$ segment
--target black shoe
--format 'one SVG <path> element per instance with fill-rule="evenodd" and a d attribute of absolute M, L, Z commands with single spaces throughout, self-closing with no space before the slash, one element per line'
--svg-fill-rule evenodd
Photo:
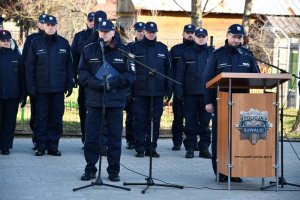
<path fill-rule="evenodd" d="M 187 150 L 185 156 L 185 158 L 194 158 L 194 150 Z"/>
<path fill-rule="evenodd" d="M 144 157 L 144 153 L 141 153 L 137 152 L 135 156 L 137 157 L 141 157 L 140 158 Z"/>
<path fill-rule="evenodd" d="M 244 181 L 239 177 L 231 177 L 231 182 L 235 182 L 240 183 Z"/>
<path fill-rule="evenodd" d="M 37 149 L 35 153 L 35 156 L 41 156 L 45 155 L 45 150 Z"/>
<path fill-rule="evenodd" d="M 132 150 L 130 149 L 134 149 L 134 144 L 130 142 L 128 142 L 126 148 L 127 149 Z"/>
<path fill-rule="evenodd" d="M 32 148 L 32 150 L 37 150 L 37 148 L 38 150 L 37 145 L 34 145 Z"/>
<path fill-rule="evenodd" d="M 219 182 L 227 182 L 228 180 L 228 176 L 225 175 L 220 173 L 219 176 Z M 243 181 L 240 177 L 231 177 L 231 182 L 238 182 L 239 183 Z"/>
<path fill-rule="evenodd" d="M 81 180 L 86 181 L 93 179 L 97 178 L 96 177 L 96 172 L 86 172 L 81 176 Z"/>
<path fill-rule="evenodd" d="M 199 157 L 206 158 L 207 159 L 211 159 L 212 157 L 211 153 L 207 150 L 203 151 L 200 151 L 199 153 Z"/>
<path fill-rule="evenodd" d="M 153 150 L 152 153 L 152 157 L 159 158 L 160 156 L 161 155 L 157 153 L 156 150 Z M 150 151 L 146 151 L 145 154 L 146 156 L 150 156 Z"/>
<path fill-rule="evenodd" d="M 10 151 L 8 150 L 2 150 L 2 155 L 9 155 L 10 153 Z"/>
<path fill-rule="evenodd" d="M 109 175 L 108 178 L 109 180 L 115 182 L 119 182 L 120 180 L 120 179 L 119 175 Z"/>
<path fill-rule="evenodd" d="M 57 149 L 48 149 L 48 155 L 59 156 L 61 156 L 61 152 Z"/>
<path fill-rule="evenodd" d="M 179 151 L 181 149 L 181 145 L 174 145 L 172 148 L 173 151 Z"/>

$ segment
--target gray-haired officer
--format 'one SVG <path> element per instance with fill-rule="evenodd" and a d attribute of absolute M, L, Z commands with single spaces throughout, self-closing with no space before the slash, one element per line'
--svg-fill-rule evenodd
<path fill-rule="evenodd" d="M 206 83 L 219 74 L 223 72 L 246 73 L 260 73 L 259 67 L 254 59 L 244 55 L 242 55 L 237 51 L 237 47 L 241 48 L 249 54 L 253 54 L 245 48 L 241 47 L 241 44 L 243 37 L 245 34 L 244 28 L 238 24 L 233 24 L 228 28 L 226 36 L 227 37 L 225 45 L 214 51 L 209 59 L 204 72 L 204 83 L 206 86 Z M 215 175 L 217 170 L 217 165 L 216 161 L 217 157 L 217 104 L 216 99 L 217 95 L 215 89 L 206 89 L 205 101 L 206 105 L 205 109 L 209 113 L 214 113 L 214 116 L 212 118 L 212 164 Z M 219 182 L 226 182 L 229 178 L 223 174 L 219 174 Z M 231 181 L 236 182 L 242 182 L 242 179 L 238 177 L 231 177 Z M 234 89 L 233 92 L 249 92 L 246 90 Z"/>
<path fill-rule="evenodd" d="M 81 54 L 85 45 L 87 41 L 91 36 L 93 34 L 94 22 L 95 13 L 93 12 L 89 12 L 91 13 L 88 13 L 86 22 L 87 28 L 75 34 L 73 41 L 71 45 L 71 49 L 73 57 L 73 61 L 75 69 L 75 84 L 78 84 L 77 75 L 78 75 L 77 70 Z M 85 96 L 84 87 L 81 85 L 79 85 L 78 96 L 79 115 L 80 119 L 80 126 L 82 135 L 81 139 L 83 144 L 85 140 L 85 125 L 86 115 Z"/>
<path fill-rule="evenodd" d="M 85 87 L 87 112 L 86 119 L 86 139 L 84 145 L 84 154 L 86 162 L 85 173 L 81 176 L 81 180 L 90 180 L 96 177 L 97 168 L 95 166 L 98 161 L 100 152 L 100 135 L 104 120 L 108 131 L 107 137 L 108 141 L 107 159 L 108 163 L 107 171 L 109 175 L 108 179 L 115 182 L 120 181 L 119 173 L 120 169 L 121 144 L 123 121 L 123 109 L 125 102 L 127 91 L 135 79 L 135 64 L 125 56 L 118 49 L 129 52 L 127 47 L 114 41 L 114 37 L 115 31 L 113 23 L 109 20 L 104 20 L 101 21 L 96 29 L 100 35 L 97 41 L 86 46 L 83 51 L 80 60 L 78 71 L 79 79 L 79 83 Z M 96 72 L 103 70 L 101 77 L 96 78 Z M 108 64 L 104 66 L 103 64 L 104 58 Z M 105 112 L 103 117 L 103 108 Z M 113 71 L 115 73 L 109 73 Z"/>
<path fill-rule="evenodd" d="M 74 69 L 72 61 L 71 49 L 67 40 L 57 34 L 57 21 L 55 17 L 50 15 L 47 15 L 44 20 L 44 31 L 43 35 L 34 39 L 31 43 L 27 56 L 25 64 L 26 66 L 26 81 L 28 93 L 36 99 L 36 104 L 35 108 L 36 112 L 36 119 L 37 119 L 34 130 L 37 138 L 37 149 L 35 155 L 38 156 L 43 156 L 48 149 L 48 155 L 61 156 L 61 153 L 58 149 L 59 141 L 63 131 L 63 126 L 62 119 L 64 112 L 64 92 L 68 98 L 72 93 L 72 89 L 74 85 Z"/>
<path fill-rule="evenodd" d="M 184 124 L 183 126 L 184 120 L 184 114 L 183 99 L 179 99 L 174 94 L 173 101 L 173 112 L 174 116 L 172 126 L 172 136 L 173 146 L 171 150 L 176 151 L 180 150 L 182 144 L 183 138 Z M 181 56 L 184 51 L 185 50 L 190 47 L 194 45 L 194 40 L 193 35 L 195 31 L 195 26 L 191 24 L 188 24 L 184 26 L 184 27 L 182 35 L 183 37 L 183 42 L 172 47 L 170 51 L 172 65 L 173 67 L 174 78 L 175 76 L 176 70 L 176 65 Z"/>
<path fill-rule="evenodd" d="M 28 51 L 31 44 L 31 43 L 34 39 L 43 35 L 44 27 L 44 20 L 47 15 L 48 14 L 41 14 L 38 19 L 37 24 L 38 32 L 32 34 L 27 37 L 25 42 L 24 45 L 22 53 L 22 63 L 25 64 Z M 31 109 L 30 118 L 30 122 L 29 124 L 32 131 L 33 132 L 32 137 L 33 146 L 33 150 L 37 150 L 36 141 L 36 136 L 34 130 L 35 125 L 36 121 L 36 117 L 35 104 L 36 102 L 34 97 L 32 96 L 30 96 L 30 111 Z"/>

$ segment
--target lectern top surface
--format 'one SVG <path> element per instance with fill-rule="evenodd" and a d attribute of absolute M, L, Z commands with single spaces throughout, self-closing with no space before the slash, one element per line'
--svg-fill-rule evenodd
<path fill-rule="evenodd" d="M 253 89 L 271 89 L 277 86 L 277 84 L 281 84 L 291 79 L 292 78 L 291 74 L 273 74 L 251 73 L 221 73 L 209 81 L 206 85 L 207 88 L 217 88 L 215 87 L 219 86 L 222 88 L 228 88 L 229 86 L 229 80 L 233 81 L 232 82 L 232 88 L 238 88 L 242 89 L 246 88 Z"/>

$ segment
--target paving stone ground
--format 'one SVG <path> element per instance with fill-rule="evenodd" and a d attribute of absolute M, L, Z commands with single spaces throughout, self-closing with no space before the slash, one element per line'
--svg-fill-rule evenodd
<path fill-rule="evenodd" d="M 129 186 L 132 191 L 128 191 L 102 186 L 95 186 L 87 188 L 74 192 L 73 188 L 82 186 L 91 183 L 81 181 L 80 178 L 84 170 L 85 164 L 81 142 L 79 138 L 63 138 L 60 143 L 61 157 L 55 157 L 47 155 L 40 157 L 35 157 L 32 148 L 31 138 L 21 138 L 16 138 L 14 142 L 14 148 L 9 156 L 0 155 L 0 200 L 74 200 L 112 199 L 116 200 L 120 199 L 125 200 L 137 200 L 141 199 L 146 200 L 160 199 L 167 200 L 195 200 L 203 199 L 207 200 L 224 199 L 284 199 L 288 200 L 293 199 L 300 199 L 300 187 L 289 186 L 279 187 L 279 192 L 275 192 L 275 187 L 262 191 L 260 190 L 261 184 L 261 178 L 245 178 L 243 183 L 232 183 L 231 187 L 232 191 L 227 191 L 227 183 L 221 183 L 217 184 L 211 166 L 211 161 L 196 156 L 194 159 L 184 159 L 185 152 L 183 149 L 177 152 L 171 151 L 172 143 L 171 139 L 160 139 L 158 143 L 158 151 L 162 157 L 153 159 L 153 176 L 155 183 L 163 183 L 158 180 L 160 180 L 170 183 L 184 186 L 184 189 L 151 186 L 146 192 L 146 194 L 140 194 L 144 186 Z M 107 167 L 106 157 L 103 157 L 101 176 L 104 183 L 113 184 L 121 186 L 123 182 L 130 182 L 145 183 L 145 177 L 139 174 L 149 175 L 149 157 L 135 158 L 135 151 L 125 149 L 125 142 L 123 139 L 122 156 L 121 161 L 122 165 L 120 174 L 121 182 L 117 183 L 110 182 L 107 178 L 106 166 Z M 300 161 L 296 154 L 300 154 L 300 143 L 296 142 L 292 143 L 293 149 L 289 142 L 284 142 L 284 177 L 290 183 L 300 184 Z M 266 179 L 266 184 L 276 179 L 274 178 Z"/>

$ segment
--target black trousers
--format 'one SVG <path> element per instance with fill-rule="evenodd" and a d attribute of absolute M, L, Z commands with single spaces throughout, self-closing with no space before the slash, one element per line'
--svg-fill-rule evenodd
<path fill-rule="evenodd" d="M 16 124 L 16 120 L 18 109 L 18 105 L 19 103 L 18 99 L 0 99 L 0 149 L 7 150 L 8 150 L 13 147 L 13 143 L 14 135 Z"/>
<path fill-rule="evenodd" d="M 103 146 L 103 142 L 100 146 L 100 140 L 101 126 L 104 119 L 106 123 L 107 129 L 107 157 L 108 165 L 107 170 L 108 174 L 112 174 L 115 175 L 119 174 L 120 170 L 121 145 L 123 122 L 123 109 L 117 107 L 111 108 L 107 107 L 105 111 L 105 115 L 103 120 L 102 118 L 102 107 L 87 107 L 86 124 L 86 139 L 84 145 L 84 154 L 86 162 L 87 163 L 85 169 L 86 172 L 96 172 L 97 170 L 96 166 L 95 166 L 99 159 L 100 147 Z"/>

